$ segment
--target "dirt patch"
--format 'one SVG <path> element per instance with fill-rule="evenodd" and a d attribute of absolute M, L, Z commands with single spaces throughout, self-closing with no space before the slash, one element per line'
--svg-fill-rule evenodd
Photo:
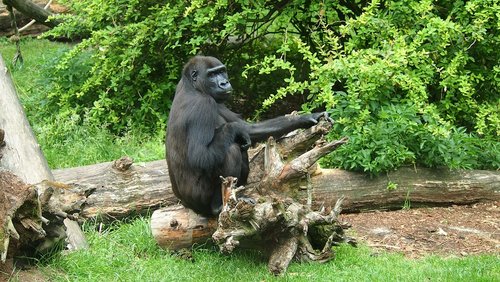
<path fill-rule="evenodd" d="M 417 258 L 429 254 L 434 254 L 442 256 L 462 256 L 487 253 L 492 254 L 500 254 L 500 201 L 489 203 L 484 203 L 467 206 L 455 206 L 444 208 L 424 208 L 383 212 L 377 212 L 341 215 L 341 219 L 351 224 L 354 237 L 371 247 L 392 252 L 400 252 L 410 258 Z"/>
<path fill-rule="evenodd" d="M 21 282 L 27 281 L 32 282 L 46 282 L 51 280 L 47 276 L 38 269 L 34 267 L 27 269 L 20 270 L 15 268 L 12 263 L 12 260 L 7 260 L 7 261 L 4 267 L 0 272 L 0 282 L 20 281 Z"/>

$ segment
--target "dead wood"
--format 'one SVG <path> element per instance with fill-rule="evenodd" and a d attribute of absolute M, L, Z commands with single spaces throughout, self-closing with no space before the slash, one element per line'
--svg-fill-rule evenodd
<path fill-rule="evenodd" d="M 201 244 L 207 242 L 217 227 L 217 220 L 214 218 L 207 218 L 199 215 L 189 209 L 187 209 L 180 205 L 176 205 L 160 209 L 154 212 L 151 219 L 151 228 L 153 236 L 160 246 L 172 250 L 178 250 L 184 248 L 189 248 L 196 244 Z"/>
<path fill-rule="evenodd" d="M 57 20 L 47 20 L 52 15 L 53 15 L 51 11 L 43 8 L 43 6 L 37 4 L 32 1 L 26 0 L 3 0 L 3 3 L 8 6 L 10 6 L 14 8 L 22 14 L 27 17 L 35 20 L 39 23 L 49 27 L 53 27 L 61 23 Z"/>
<path fill-rule="evenodd" d="M 498 200 L 500 189 L 500 171 L 470 170 L 451 170 L 447 168 L 428 168 L 402 167 L 398 169 L 376 177 L 371 177 L 364 173 L 347 171 L 339 169 L 316 169 L 277 188 L 287 193 L 293 198 L 302 203 L 309 203 L 316 209 L 322 206 L 333 206 L 338 198 L 344 195 L 343 212 L 401 209 L 405 203 L 411 203 L 411 207 L 448 206 Z M 63 210 L 69 213 L 78 212 L 82 218 L 100 217 L 107 220 L 121 219 L 136 214 L 145 214 L 160 207 L 174 205 L 179 202 L 173 194 L 168 176 L 168 170 L 165 159 L 151 162 L 132 164 L 128 170 L 120 171 L 113 168 L 113 162 L 103 163 L 80 167 L 54 170 L 53 173 L 57 181 L 67 184 L 67 188 L 61 190 L 60 200 Z M 261 180 L 259 172 L 263 168 L 259 163 L 263 159 L 261 147 L 253 149 L 251 162 L 252 174 L 249 179 L 249 185 L 257 185 Z M 396 184 L 396 189 L 388 189 L 390 183 Z"/>
<path fill-rule="evenodd" d="M 0 90 L 2 94 L 0 97 L 0 127 L 4 132 L 4 146 L 1 148 L 3 156 L 0 160 L 0 166 L 10 170 L 28 184 L 34 184 L 46 179 L 53 179 L 53 177 L 46 160 L 42 153 L 24 113 L 23 107 L 19 101 L 14 85 L 3 59 L 0 54 Z"/>
<path fill-rule="evenodd" d="M 8 249 L 18 249 L 18 245 L 23 245 L 30 244 L 37 240 L 43 238 L 46 234 L 42 227 L 42 222 L 41 209 L 36 190 L 31 186 L 26 184 L 14 174 L 4 169 L 0 168 L 0 238 L 0 259 L 1 257 L 0 270 L 1 268 L 1 263 L 5 263 L 8 255 L 13 255 Z"/>
<path fill-rule="evenodd" d="M 58 199 L 60 188 L 67 186 L 63 184 L 57 185 L 55 181 L 28 122 L 18 98 L 12 81 L 3 60 L 0 55 L 0 110 L 0 170 L 0 240 L 1 244 L 0 253 L 2 261 L 1 268 L 6 259 L 18 254 L 30 256 L 46 251 L 65 239 L 72 248 L 85 247 L 83 234 L 76 222 L 72 222 L 75 218 L 62 210 Z"/>
<path fill-rule="evenodd" d="M 337 245 L 344 242 L 355 244 L 355 240 L 346 236 L 344 232 L 345 226 L 338 222 L 337 218 L 341 210 L 342 199 L 338 200 L 334 208 L 324 209 L 320 211 L 313 211 L 310 207 L 298 203 L 285 195 L 280 195 L 261 186 L 258 195 L 246 192 L 244 187 L 235 187 L 237 179 L 229 177 L 224 179 L 222 187 L 223 192 L 226 197 L 223 209 L 218 219 L 218 226 L 212 237 L 223 253 L 230 253 L 237 247 L 249 247 L 266 251 L 270 245 L 268 268 L 273 274 L 278 275 L 284 273 L 292 260 L 313 262 L 326 262 L 333 258 L 332 245 Z M 330 232 L 314 232 L 319 229 L 327 230 Z"/>
<path fill-rule="evenodd" d="M 136 214 L 145 214 L 162 206 L 168 206 L 179 203 L 171 189 L 165 160 L 146 163 L 139 163 L 133 164 L 126 170 L 116 170 L 114 162 L 110 162 L 80 167 L 57 170 L 53 171 L 55 177 L 59 182 L 68 184 L 68 188 L 61 191 L 60 201 L 63 209 L 67 212 L 78 212 L 82 218 L 101 218 L 105 220 L 112 220 L 124 218 Z"/>

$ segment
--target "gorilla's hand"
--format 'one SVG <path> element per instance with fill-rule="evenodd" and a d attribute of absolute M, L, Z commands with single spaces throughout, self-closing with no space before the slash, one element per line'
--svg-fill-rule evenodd
<path fill-rule="evenodd" d="M 249 135 L 247 131 L 245 130 L 241 130 L 236 133 L 236 137 L 235 139 L 236 141 L 240 146 L 242 150 L 247 150 L 251 145 L 251 140 Z"/>
<path fill-rule="evenodd" d="M 317 124 L 320 120 L 322 118 L 326 120 L 326 121 L 331 123 L 335 122 L 331 119 L 326 111 L 322 112 L 321 112 L 304 115 L 305 119 L 306 117 L 308 121 L 313 124 Z"/>
<path fill-rule="evenodd" d="M 234 141 L 239 144 L 242 150 L 247 150 L 251 145 L 251 141 L 250 136 L 247 129 L 246 128 L 242 123 L 236 122 L 232 122 L 228 124 L 234 131 Z"/>

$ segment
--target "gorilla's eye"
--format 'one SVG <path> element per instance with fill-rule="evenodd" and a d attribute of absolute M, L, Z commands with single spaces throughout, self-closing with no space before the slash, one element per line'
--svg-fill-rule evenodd
<path fill-rule="evenodd" d="M 222 65 L 220 66 L 214 67 L 207 70 L 207 75 L 210 79 L 211 78 L 215 76 L 219 75 L 226 72 L 226 69 L 224 65 Z"/>

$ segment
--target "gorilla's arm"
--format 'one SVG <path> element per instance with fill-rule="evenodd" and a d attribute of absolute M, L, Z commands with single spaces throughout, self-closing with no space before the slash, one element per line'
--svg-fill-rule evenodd
<path fill-rule="evenodd" d="M 216 135 L 214 126 L 203 125 L 203 123 L 189 124 L 186 141 L 187 143 L 187 160 L 190 167 L 200 169 L 212 168 L 215 166 L 220 165 L 223 161 L 224 155 L 219 153 L 225 151 L 225 146 L 223 138 L 220 133 Z"/>
<path fill-rule="evenodd" d="M 218 108 L 219 115 L 224 118 L 228 122 L 237 122 L 244 126 L 246 132 L 248 133 L 253 144 L 259 142 L 266 140 L 268 137 L 272 136 L 276 138 L 280 137 L 296 129 L 303 128 L 308 128 L 316 124 L 321 116 L 329 119 L 328 114 L 324 112 L 300 115 L 290 115 L 278 117 L 260 122 L 254 123 L 250 123 L 243 120 L 240 115 L 237 114 L 228 109 L 225 105 L 219 103 Z"/>
<path fill-rule="evenodd" d="M 270 136 L 277 138 L 282 136 L 296 129 L 303 128 L 308 128 L 317 123 L 319 118 L 326 115 L 326 113 L 314 113 L 312 114 L 283 116 L 279 117 L 256 123 L 247 123 L 248 132 L 253 143 L 260 142 L 266 140 Z"/>

